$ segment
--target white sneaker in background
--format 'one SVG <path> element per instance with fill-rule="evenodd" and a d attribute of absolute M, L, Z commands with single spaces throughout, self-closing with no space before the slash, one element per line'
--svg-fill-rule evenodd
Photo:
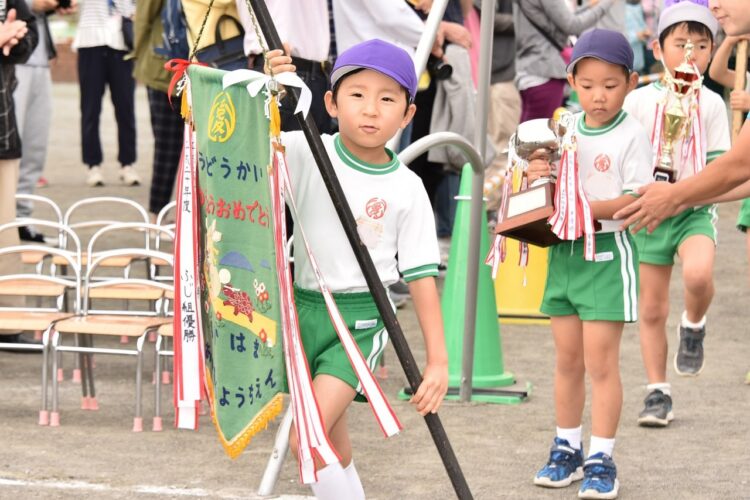
<path fill-rule="evenodd" d="M 104 186 L 104 182 L 101 167 L 95 166 L 90 168 L 86 180 L 86 184 L 91 187 L 99 187 Z"/>
<path fill-rule="evenodd" d="M 120 174 L 120 178 L 126 186 L 135 186 L 140 185 L 141 180 L 139 176 L 135 170 L 132 166 L 128 165 L 121 168 Z"/>

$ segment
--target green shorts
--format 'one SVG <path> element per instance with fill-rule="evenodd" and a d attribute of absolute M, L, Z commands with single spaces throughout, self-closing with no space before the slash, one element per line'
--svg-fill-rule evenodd
<path fill-rule="evenodd" d="M 584 259 L 583 237 L 573 242 L 564 242 L 551 247 L 548 253 L 548 273 L 541 307 L 541 311 L 550 316 L 576 315 L 583 321 L 603 320 L 608 321 L 633 322 L 637 321 L 638 303 L 638 254 L 631 235 L 627 232 L 616 232 L 596 234 L 596 261 L 588 261 Z"/>
<path fill-rule="evenodd" d="M 354 370 L 333 326 L 322 294 L 315 291 L 295 287 L 295 300 L 302 340 L 312 378 L 320 374 L 331 375 L 347 383 L 357 391 L 356 401 L 367 401 Z M 388 335 L 374 301 L 369 292 L 361 293 L 335 293 L 334 298 L 342 316 L 366 360 L 371 370 L 375 369 L 388 341 Z"/>
<path fill-rule="evenodd" d="M 697 209 L 688 209 L 677 215 L 663 221 L 652 234 L 648 234 L 646 230 L 641 230 L 634 236 L 640 257 L 640 262 L 657 265 L 674 265 L 674 256 L 682 243 L 689 237 L 697 235 L 706 235 L 716 244 L 717 238 L 715 223 L 717 217 L 715 205 L 701 207 Z"/>
<path fill-rule="evenodd" d="M 747 232 L 748 227 L 750 227 L 750 198 L 743 200 L 738 216 L 737 223 L 737 228 L 743 232 Z"/>

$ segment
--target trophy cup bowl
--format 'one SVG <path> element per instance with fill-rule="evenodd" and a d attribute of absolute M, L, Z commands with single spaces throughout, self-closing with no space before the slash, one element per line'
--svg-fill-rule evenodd
<path fill-rule="evenodd" d="M 506 202 L 502 221 L 496 225 L 496 233 L 521 241 L 542 247 L 546 247 L 561 241 L 551 230 L 547 221 L 554 211 L 554 177 L 537 179 L 528 189 L 511 194 Z M 510 146 L 518 157 L 526 161 L 545 156 L 551 163 L 560 158 L 561 138 L 570 125 L 566 118 L 559 121 L 547 119 L 536 119 L 527 121 L 520 124 L 511 139 Z"/>

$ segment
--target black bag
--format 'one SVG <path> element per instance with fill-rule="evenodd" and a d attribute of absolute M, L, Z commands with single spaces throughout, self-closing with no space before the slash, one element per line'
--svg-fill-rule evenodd
<path fill-rule="evenodd" d="M 215 43 L 199 50 L 195 54 L 198 61 L 207 64 L 212 67 L 228 71 L 248 68 L 248 59 L 244 52 L 244 30 L 239 22 L 236 18 L 226 15 L 222 15 L 217 22 L 215 30 Z M 220 28 L 223 22 L 234 22 L 240 34 L 224 40 L 221 35 Z"/>
<path fill-rule="evenodd" d="M 122 32 L 124 43 L 128 50 L 132 51 L 134 47 L 134 38 L 133 19 L 125 17 L 121 17 L 122 25 Z"/>

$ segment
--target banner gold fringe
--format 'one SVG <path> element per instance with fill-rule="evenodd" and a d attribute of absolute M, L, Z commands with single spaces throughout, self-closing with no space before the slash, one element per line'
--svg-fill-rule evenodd
<path fill-rule="evenodd" d="M 219 435 L 220 440 L 225 451 L 230 458 L 234 459 L 238 457 L 247 446 L 255 435 L 261 431 L 266 429 L 269 422 L 279 415 L 283 408 L 283 393 L 276 394 L 258 413 L 255 417 L 235 438 L 230 441 L 224 436 L 218 423 L 214 409 L 216 404 L 215 397 L 213 390 L 213 383 L 209 372 L 206 370 L 206 381 L 208 394 L 211 410 L 212 421 Z"/>

